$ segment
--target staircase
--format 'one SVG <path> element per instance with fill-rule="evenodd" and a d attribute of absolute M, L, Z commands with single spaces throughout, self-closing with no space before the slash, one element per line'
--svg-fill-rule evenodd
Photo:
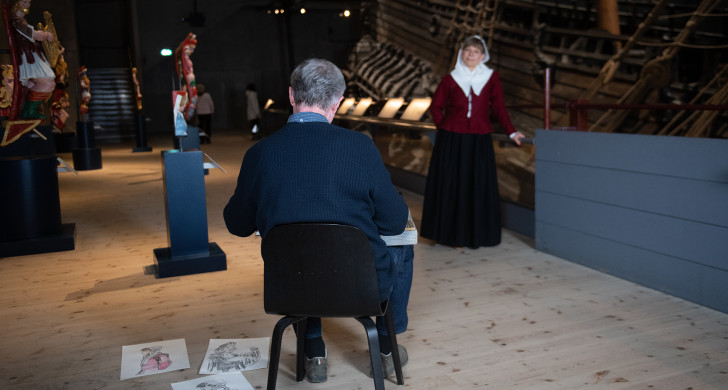
<path fill-rule="evenodd" d="M 134 139 L 135 133 L 135 102 L 134 87 L 132 82 L 130 68 L 97 68 L 88 70 L 88 75 L 90 82 L 91 99 L 89 103 L 89 109 L 88 120 L 96 123 L 95 140 L 99 143 L 116 143 Z"/>

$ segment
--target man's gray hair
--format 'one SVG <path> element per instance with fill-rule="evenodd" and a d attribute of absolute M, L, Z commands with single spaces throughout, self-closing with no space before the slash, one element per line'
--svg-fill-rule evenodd
<path fill-rule="evenodd" d="M 317 107 L 325 110 L 338 103 L 340 97 L 342 97 L 346 87 L 344 77 L 341 71 L 337 66 L 330 62 L 322 59 L 310 58 L 299 64 L 294 70 L 291 75 L 290 84 L 292 88 L 293 97 L 296 104 L 311 107 Z"/>

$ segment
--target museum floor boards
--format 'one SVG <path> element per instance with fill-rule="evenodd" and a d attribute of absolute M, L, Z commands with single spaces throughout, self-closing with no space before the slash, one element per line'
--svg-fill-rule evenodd
<path fill-rule="evenodd" d="M 233 190 L 243 153 L 251 143 L 241 130 L 217 130 L 213 143 L 202 148 L 228 172 L 212 169 L 206 179 L 209 237 L 227 253 L 227 271 L 159 279 L 148 273 L 154 249 L 167 246 L 160 150 L 172 148 L 168 139 L 150 139 L 151 153 L 131 153 L 133 145 L 102 145 L 102 170 L 59 174 L 63 223 L 76 223 L 75 251 L 0 258 L 0 389 L 171 389 L 170 383 L 196 378 L 210 338 L 268 338 L 278 317 L 263 313 L 262 267 L 258 237 L 238 238 L 227 233 L 221 216 L 224 205 Z M 504 230 L 502 244 L 496 248 L 456 249 L 421 240 L 415 250 L 415 275 L 409 311 L 409 330 L 399 338 L 409 351 L 410 362 L 404 369 L 406 388 L 417 389 L 728 389 L 728 315 L 535 251 L 532 239 Z M 296 383 L 293 378 L 295 342 L 291 330 L 285 335 L 278 389 L 368 389 L 374 386 L 368 375 L 368 355 L 363 328 L 354 320 L 337 319 L 324 322 L 329 358 L 329 381 L 322 384 Z M 185 338 L 191 365 L 189 369 L 120 381 L 121 346 L 180 338 Z M 265 388 L 267 369 L 243 372 L 255 389 Z M 422 197 L 404 192 L 416 222 L 420 219 Z M 398 387 L 389 379 L 387 389 Z M 70 163 L 71 155 L 60 155 Z"/>

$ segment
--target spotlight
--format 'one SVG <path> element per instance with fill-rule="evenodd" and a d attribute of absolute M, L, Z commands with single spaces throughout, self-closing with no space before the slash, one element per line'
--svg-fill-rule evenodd
<path fill-rule="evenodd" d="M 301 14 L 305 14 L 306 13 L 306 9 L 305 8 L 301 8 L 300 11 Z"/>
<path fill-rule="evenodd" d="M 348 10 L 344 10 L 343 12 L 343 16 L 345 17 L 349 17 L 350 15 L 350 11 Z"/>
<path fill-rule="evenodd" d="M 160 52 L 161 55 L 167 57 L 172 55 L 172 50 L 168 48 L 163 48 Z"/>

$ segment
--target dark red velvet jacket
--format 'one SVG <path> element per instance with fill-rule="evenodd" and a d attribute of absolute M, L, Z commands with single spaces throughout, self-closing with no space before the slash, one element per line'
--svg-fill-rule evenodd
<path fill-rule="evenodd" d="M 437 128 L 457 133 L 477 133 L 484 134 L 493 132 L 493 127 L 490 120 L 491 116 L 500 123 L 504 130 L 509 134 L 514 133 L 515 129 L 506 110 L 499 75 L 495 70 L 479 95 L 472 94 L 472 108 L 471 117 L 467 119 L 468 105 L 468 98 L 449 73 L 441 81 L 432 98 L 430 113 Z"/>

